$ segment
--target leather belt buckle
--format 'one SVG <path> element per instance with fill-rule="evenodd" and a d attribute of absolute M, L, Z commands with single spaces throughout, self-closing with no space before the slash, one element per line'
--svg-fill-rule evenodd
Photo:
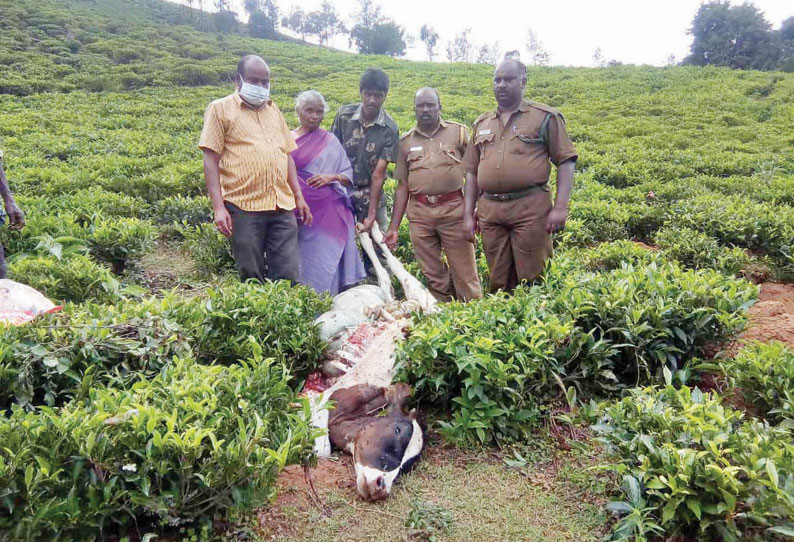
<path fill-rule="evenodd" d="M 436 195 L 426 195 L 425 198 L 428 204 L 432 205 L 436 205 L 438 202 L 439 197 Z"/>

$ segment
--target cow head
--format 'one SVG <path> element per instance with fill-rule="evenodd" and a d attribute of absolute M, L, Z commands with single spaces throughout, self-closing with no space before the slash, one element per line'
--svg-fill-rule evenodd
<path fill-rule="evenodd" d="M 405 384 L 395 384 L 386 390 L 386 415 L 371 418 L 356 434 L 352 444 L 358 492 L 362 498 L 371 501 L 381 500 L 389 496 L 394 482 L 401 472 L 408 470 L 419 457 L 424 444 L 423 433 L 416 419 L 416 410 L 406 414 L 403 409 L 405 403 L 412 393 L 410 387 Z"/>

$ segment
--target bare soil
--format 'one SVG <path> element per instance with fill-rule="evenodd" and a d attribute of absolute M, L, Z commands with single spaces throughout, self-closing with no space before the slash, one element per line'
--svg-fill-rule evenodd
<path fill-rule="evenodd" d="M 764 283 L 760 285 L 759 301 L 749 310 L 750 323 L 747 330 L 741 334 L 738 340 L 738 344 L 734 344 L 729 350 L 734 353 L 745 341 L 757 341 L 766 342 L 774 340 L 780 341 L 794 348 L 794 284 Z"/>

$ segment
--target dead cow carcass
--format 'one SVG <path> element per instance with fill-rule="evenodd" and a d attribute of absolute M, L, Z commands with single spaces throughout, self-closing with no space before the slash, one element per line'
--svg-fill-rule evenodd
<path fill-rule="evenodd" d="M 412 391 L 406 384 L 392 384 L 396 345 L 404 336 L 404 330 L 410 325 L 410 314 L 415 310 L 436 310 L 435 300 L 419 282 L 407 272 L 382 243 L 381 233 L 376 230 L 373 235 L 384 253 L 390 270 L 401 282 L 409 300 L 394 302 L 386 270 L 381 267 L 373 251 L 372 240 L 365 234 L 360 235 L 363 247 L 379 270 L 380 285 L 355 287 L 336 296 L 331 310 L 318 318 L 323 338 L 329 343 L 328 354 L 321 374 L 312 376 L 306 386 L 314 397 L 312 421 L 318 427 L 328 429 L 328 435 L 318 438 L 315 444 L 315 452 L 322 457 L 330 456 L 332 445 L 351 453 L 354 459 L 358 493 L 367 500 L 379 500 L 389 496 L 395 479 L 418 459 L 424 444 L 423 432 L 416 420 L 416 411 L 405 412 L 404 406 Z"/>

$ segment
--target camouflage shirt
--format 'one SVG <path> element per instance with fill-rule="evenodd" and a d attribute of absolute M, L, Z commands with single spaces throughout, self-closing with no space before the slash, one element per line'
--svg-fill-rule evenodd
<path fill-rule="evenodd" d="M 342 144 L 353 168 L 353 184 L 357 187 L 369 186 L 371 182 L 371 176 L 379 159 L 394 162 L 396 158 L 399 141 L 397 125 L 383 108 L 373 122 L 366 126 L 362 124 L 361 116 L 362 104 L 351 104 L 340 107 L 334 120 L 331 130 Z"/>

